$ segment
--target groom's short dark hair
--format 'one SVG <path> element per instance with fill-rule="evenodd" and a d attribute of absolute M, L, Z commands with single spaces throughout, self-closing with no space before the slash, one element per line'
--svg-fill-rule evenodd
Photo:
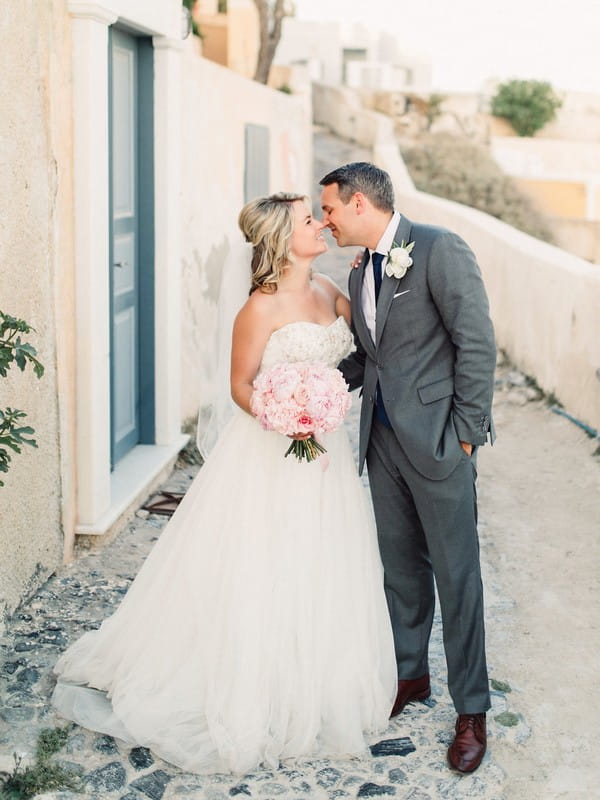
<path fill-rule="evenodd" d="M 326 175 L 319 181 L 320 185 L 325 186 L 337 183 L 340 197 L 344 204 L 348 203 L 353 194 L 359 192 L 365 195 L 377 209 L 388 212 L 394 210 L 394 192 L 392 182 L 388 173 L 369 162 L 353 162 L 337 168 Z"/>

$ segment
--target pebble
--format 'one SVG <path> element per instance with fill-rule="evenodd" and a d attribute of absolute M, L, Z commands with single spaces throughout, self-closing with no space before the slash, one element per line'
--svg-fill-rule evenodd
<path fill-rule="evenodd" d="M 106 735 L 102 735 L 95 740 L 94 744 L 94 748 L 96 751 L 111 755 L 118 753 L 118 749 L 114 739 L 110 736 Z"/>
<path fill-rule="evenodd" d="M 416 748 L 410 738 L 399 738 L 386 740 L 379 742 L 370 748 L 372 755 L 376 757 L 387 756 L 397 756 L 402 757 L 407 755 L 416 751 Z"/>
<path fill-rule="evenodd" d="M 392 786 L 383 786 L 372 783 L 365 783 L 360 788 L 357 795 L 358 798 L 369 797 L 375 797 L 387 795 L 396 795 L 396 788 Z"/>
<path fill-rule="evenodd" d="M 153 765 L 154 761 L 150 751 L 144 747 L 137 747 L 132 749 L 129 755 L 129 762 L 138 770 L 145 769 Z"/>
<path fill-rule="evenodd" d="M 104 766 L 97 768 L 85 776 L 85 782 L 95 791 L 111 792 L 122 787 L 126 784 L 127 776 L 126 770 L 121 763 L 116 760 Z"/>
<path fill-rule="evenodd" d="M 130 786 L 136 789 L 151 800 L 162 800 L 166 787 L 172 777 L 162 770 L 157 770 L 149 774 L 139 778 L 133 781 Z"/>

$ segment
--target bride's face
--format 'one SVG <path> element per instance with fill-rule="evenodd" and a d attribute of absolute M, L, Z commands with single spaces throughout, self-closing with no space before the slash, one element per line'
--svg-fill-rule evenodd
<path fill-rule="evenodd" d="M 325 226 L 319 221 L 315 219 L 310 211 L 302 201 L 297 201 L 293 203 L 294 218 L 294 228 L 290 243 L 291 254 L 298 258 L 313 258 L 327 250 L 327 245 L 323 238 L 323 234 Z"/>

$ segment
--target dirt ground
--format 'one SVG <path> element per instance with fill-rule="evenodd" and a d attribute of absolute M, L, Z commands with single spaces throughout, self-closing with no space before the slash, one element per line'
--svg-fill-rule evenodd
<path fill-rule="evenodd" d="M 598 626 L 600 619 L 600 459 L 592 454 L 599 445 L 573 423 L 551 411 L 543 402 L 524 404 L 512 388 L 502 385 L 496 393 L 494 414 L 499 435 L 494 446 L 482 448 L 479 455 L 479 473 L 482 557 L 486 587 L 498 604 L 489 610 L 495 621 L 488 628 L 488 658 L 495 674 L 504 674 L 511 685 L 511 711 L 521 714 L 531 733 L 525 742 L 493 742 L 494 756 L 506 774 L 506 796 L 512 800 L 523 798 L 600 798 L 600 756 L 597 699 L 600 686 L 600 637 Z"/>

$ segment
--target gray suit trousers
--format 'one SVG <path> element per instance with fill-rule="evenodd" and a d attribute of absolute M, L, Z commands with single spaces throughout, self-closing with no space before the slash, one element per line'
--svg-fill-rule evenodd
<path fill-rule="evenodd" d="M 465 454 L 453 472 L 444 480 L 430 480 L 421 475 L 410 463 L 392 430 L 374 418 L 367 453 L 367 465 L 377 524 L 379 545 L 385 573 L 385 590 L 393 628 L 399 679 L 414 679 L 428 672 L 428 647 L 435 606 L 434 579 L 438 589 L 443 623 L 443 636 L 448 672 L 448 687 L 457 713 L 479 713 L 490 709 L 490 701 L 485 651 L 483 592 L 480 569 L 477 521 L 475 456 L 469 457 Z"/>

